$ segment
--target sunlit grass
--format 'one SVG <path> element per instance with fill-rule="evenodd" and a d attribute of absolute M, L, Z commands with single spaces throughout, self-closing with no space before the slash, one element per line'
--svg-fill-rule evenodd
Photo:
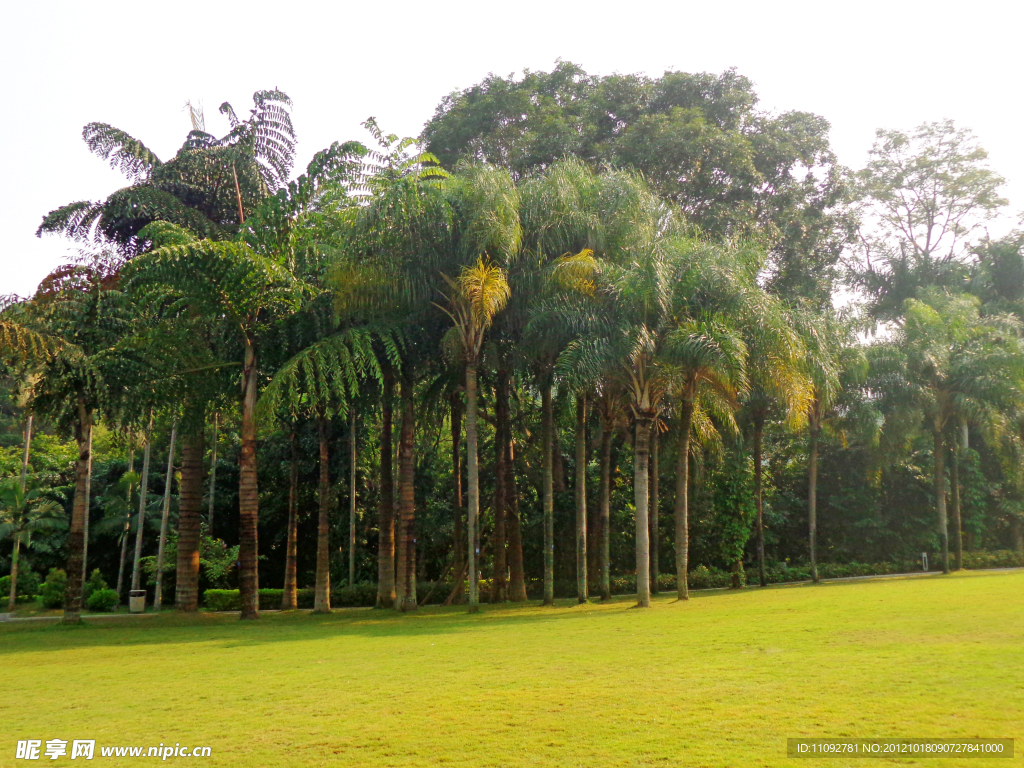
<path fill-rule="evenodd" d="M 213 757 L 194 762 L 214 766 L 424 765 L 509 766 L 800 766 L 866 765 L 864 760 L 786 759 L 787 736 L 1015 737 L 1018 758 L 968 761 L 973 767 L 1024 765 L 1024 571 L 701 593 L 684 605 L 662 596 L 645 612 L 623 599 L 607 605 L 490 607 L 471 617 L 461 609 L 428 608 L 408 617 L 366 609 L 347 610 L 325 617 L 303 613 L 265 615 L 255 624 L 213 614 L 105 620 L 73 628 L 38 624 L 0 625 L 2 675 L 0 766 L 13 764 L 17 739 L 96 739 L 98 745 L 211 745 Z M 140 759 L 99 759 L 102 765 L 140 764 Z M 953 766 L 956 760 L 925 759 L 913 764 Z M 870 766 L 912 762 L 875 759 Z"/>

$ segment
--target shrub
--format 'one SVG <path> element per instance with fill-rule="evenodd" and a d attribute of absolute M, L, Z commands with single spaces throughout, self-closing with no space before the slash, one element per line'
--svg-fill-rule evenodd
<path fill-rule="evenodd" d="M 33 599 L 38 593 L 40 585 L 40 578 L 37 574 L 30 570 L 19 571 L 18 577 L 17 590 L 17 597 L 19 601 L 25 601 Z M 6 601 L 9 598 L 11 578 L 10 576 L 5 576 L 0 579 L 0 600 Z"/>
<path fill-rule="evenodd" d="M 203 602 L 207 609 L 211 611 L 231 611 L 240 610 L 241 606 L 239 590 L 212 589 L 204 590 L 203 597 Z"/>
<path fill-rule="evenodd" d="M 89 610 L 99 612 L 107 612 L 112 610 L 119 605 L 120 601 L 116 591 L 108 588 L 101 588 L 94 590 L 87 600 L 86 604 Z"/>
<path fill-rule="evenodd" d="M 61 569 L 54 568 L 50 570 L 46 580 L 39 586 L 39 593 L 42 603 L 45 608 L 59 608 L 63 606 L 67 580 L 65 572 Z"/>
<path fill-rule="evenodd" d="M 203 592 L 203 602 L 207 609 L 213 611 L 236 611 L 241 610 L 240 591 L 236 589 L 232 590 L 220 589 L 208 589 Z M 267 588 L 259 590 L 259 608 L 265 610 L 275 610 L 280 609 L 283 596 L 283 589 L 274 589 Z M 297 594 L 297 607 L 302 608 L 312 608 L 314 600 L 314 589 L 298 589 Z M 374 584 L 374 595 L 376 589 Z"/>
<path fill-rule="evenodd" d="M 97 567 L 92 573 L 83 586 L 83 598 L 87 605 L 90 597 L 95 591 L 107 589 L 109 585 L 105 581 L 102 577 L 100 570 Z"/>
<path fill-rule="evenodd" d="M 332 592 L 332 606 L 341 607 L 371 607 L 376 604 L 377 588 L 376 583 L 358 583 L 353 585 L 342 587 Z"/>

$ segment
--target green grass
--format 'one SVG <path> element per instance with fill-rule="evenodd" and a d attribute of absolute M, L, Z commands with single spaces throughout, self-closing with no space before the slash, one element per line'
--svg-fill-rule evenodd
<path fill-rule="evenodd" d="M 319 617 L 307 613 L 267 614 L 254 624 L 215 614 L 100 620 L 78 628 L 29 623 L 0 625 L 0 667 L 2 674 L 0 765 L 12 765 L 17 739 L 95 738 L 98 745 L 177 743 L 212 746 L 213 757 L 194 763 L 208 766 L 433 765 L 498 766 L 866 766 L 863 760 L 786 759 L 786 736 L 1012 737 L 1018 740 L 1015 760 L 969 759 L 972 767 L 1024 765 L 1024 571 L 852 582 L 698 594 L 686 605 L 660 597 L 649 611 L 630 609 L 630 603 L 488 608 L 471 617 L 461 609 L 428 608 L 408 617 L 359 608 Z M 957 765 L 952 759 L 878 760 L 866 764 Z M 100 759 L 100 765 L 153 764 L 156 760 Z"/>

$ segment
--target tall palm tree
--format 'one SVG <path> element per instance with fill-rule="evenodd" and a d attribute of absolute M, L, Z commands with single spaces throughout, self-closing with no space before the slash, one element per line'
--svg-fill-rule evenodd
<path fill-rule="evenodd" d="M 11 559 L 11 583 L 8 606 L 8 611 L 14 612 L 16 602 L 19 558 L 22 548 L 28 550 L 32 545 L 32 534 L 43 533 L 66 527 L 62 506 L 56 501 L 44 496 L 44 489 L 37 487 L 27 488 L 18 478 L 11 478 L 0 482 L 0 539 L 11 539 L 13 543 Z"/>

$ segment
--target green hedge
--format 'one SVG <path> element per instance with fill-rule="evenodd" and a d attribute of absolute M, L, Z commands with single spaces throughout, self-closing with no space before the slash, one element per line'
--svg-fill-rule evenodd
<path fill-rule="evenodd" d="M 30 570 L 22 570 L 19 574 L 17 588 L 17 602 L 22 602 L 34 600 L 38 592 L 41 582 L 39 575 Z M 9 597 L 11 582 L 11 576 L 0 577 L 0 598 L 5 604 Z"/>
<path fill-rule="evenodd" d="M 340 587 L 332 592 L 331 603 L 333 607 L 372 606 L 376 603 L 377 584 L 357 584 L 350 587 Z M 208 589 L 203 594 L 203 602 L 207 609 L 213 611 L 239 611 L 241 607 L 239 590 Z M 280 609 L 283 596 L 283 589 L 267 589 L 259 589 L 259 607 L 264 610 L 275 610 Z M 311 589 L 298 589 L 296 595 L 298 609 L 313 609 L 315 592 Z"/>

